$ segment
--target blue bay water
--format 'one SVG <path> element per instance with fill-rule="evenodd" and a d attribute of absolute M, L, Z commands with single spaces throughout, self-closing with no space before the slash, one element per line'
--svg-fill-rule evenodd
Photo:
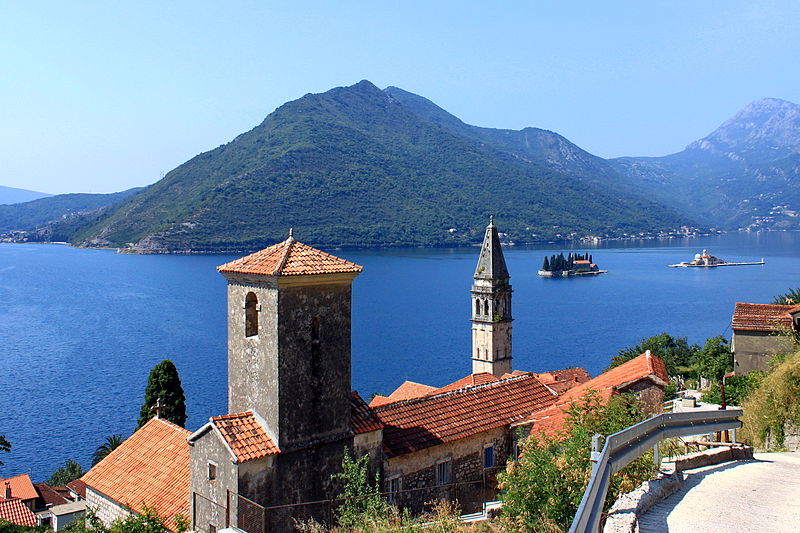
<path fill-rule="evenodd" d="M 1 455 L 0 477 L 28 471 L 38 482 L 71 457 L 88 467 L 93 450 L 110 434 L 130 435 L 135 426 L 149 369 L 165 357 L 173 360 L 178 367 L 187 396 L 188 429 L 196 429 L 210 417 L 226 412 L 226 282 L 214 269 L 233 256 L 139 256 L 61 246 L 3 244 L 0 249 L 0 430 L 12 443 L 12 453 Z M 595 375 L 603 370 L 618 350 L 663 330 L 701 344 L 706 337 L 730 334 L 730 319 L 735 301 L 769 302 L 772 297 L 800 284 L 800 233 L 759 233 L 681 240 L 608 243 L 590 250 L 597 264 L 611 272 L 593 278 L 547 279 L 535 275 L 545 256 L 561 250 L 553 246 L 509 247 L 505 252 L 513 287 L 513 367 L 523 370 L 542 371 L 578 365 Z M 365 267 L 353 286 L 353 387 L 367 397 L 374 392 L 388 393 L 405 379 L 440 386 L 470 373 L 470 289 L 478 248 L 452 249 L 341 250 L 332 252 Z M 669 269 L 665 265 L 689 259 L 703 248 L 729 261 L 766 259 L 766 265 L 709 269 Z"/>

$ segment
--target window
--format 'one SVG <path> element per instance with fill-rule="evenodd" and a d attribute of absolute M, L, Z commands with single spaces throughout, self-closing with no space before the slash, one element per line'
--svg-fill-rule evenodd
<path fill-rule="evenodd" d="M 212 481 L 216 479 L 217 475 L 217 465 L 213 462 L 209 461 L 208 464 L 208 480 Z"/>
<path fill-rule="evenodd" d="M 447 461 L 436 464 L 436 485 L 442 485 L 449 484 L 451 476 L 451 461 Z"/>
<path fill-rule="evenodd" d="M 480 301 L 481 300 L 477 299 L 475 301 L 475 313 L 476 315 L 480 315 L 481 314 Z"/>
<path fill-rule="evenodd" d="M 494 465 L 494 446 L 488 446 L 484 448 L 484 468 L 492 468 Z"/>
<path fill-rule="evenodd" d="M 387 484 L 387 497 L 388 501 L 392 503 L 396 503 L 399 493 L 402 488 L 402 477 L 399 476 L 388 479 Z"/>
<path fill-rule="evenodd" d="M 320 343 L 320 317 L 313 317 L 311 321 L 310 330 L 311 335 L 311 339 L 313 343 Z"/>
<path fill-rule="evenodd" d="M 250 337 L 258 334 L 258 301 L 256 296 L 253 292 L 249 292 L 246 297 L 245 302 L 245 336 Z"/>
<path fill-rule="evenodd" d="M 484 300 L 484 314 L 488 316 L 489 314 L 489 303 L 488 299 L 486 300 Z"/>

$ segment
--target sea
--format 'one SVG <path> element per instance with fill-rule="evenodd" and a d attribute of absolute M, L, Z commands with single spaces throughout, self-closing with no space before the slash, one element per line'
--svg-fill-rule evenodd
<path fill-rule="evenodd" d="M 123 255 L 107 250 L 91 250 L 44 244 L 0 244 L 0 431 L 12 444 L 11 453 L 0 453 L 0 478 L 28 472 L 35 481 L 44 481 L 69 458 L 89 468 L 93 451 L 111 434 L 130 435 L 135 428 L 149 370 L 163 359 L 172 359 L 179 371 L 187 399 L 188 429 L 197 429 L 211 417 L 226 413 L 226 283 L 215 267 L 235 257 L 220 255 Z M 513 368 L 538 372 L 580 365 L 594 375 L 603 371 L 617 351 L 663 331 L 701 345 L 707 338 L 720 335 L 730 338 L 730 323 L 735 301 L 769 303 L 775 296 L 800 285 L 800 232 L 759 232 L 681 239 L 602 242 L 594 246 L 565 249 L 563 245 L 509 246 L 504 249 L 513 288 Z M 479 247 L 451 249 L 350 249 L 326 250 L 365 267 L 353 283 L 352 326 L 352 386 L 368 399 L 372 393 L 388 394 L 406 379 L 439 387 L 470 373 L 470 290 Z M 605 274 L 591 277 L 552 279 L 536 275 L 545 257 L 562 251 L 589 252 Z M 666 268 L 670 264 L 690 259 L 704 249 L 728 261 L 766 261 L 765 265 L 698 269 Z"/>

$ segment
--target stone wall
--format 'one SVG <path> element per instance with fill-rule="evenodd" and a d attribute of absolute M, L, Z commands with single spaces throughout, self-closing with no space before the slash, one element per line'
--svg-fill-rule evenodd
<path fill-rule="evenodd" d="M 228 503 L 228 491 L 233 493 L 237 492 L 238 474 L 238 466 L 234 462 L 230 453 L 213 429 L 209 429 L 190 446 L 190 458 L 189 462 L 190 478 L 191 515 L 192 527 L 202 531 L 208 531 L 211 524 L 218 529 L 226 527 L 226 514 L 225 510 Z M 208 480 L 208 461 L 213 461 L 216 465 L 216 479 Z M 236 517 L 235 501 L 232 506 L 230 517 Z M 191 496 L 194 492 L 198 496 Z"/>
<path fill-rule="evenodd" d="M 663 387 L 647 379 L 640 380 L 621 390 L 621 392 L 632 393 L 643 403 L 647 412 L 652 413 L 659 413 L 663 412 L 664 392 Z"/>
<path fill-rule="evenodd" d="M 769 363 L 772 356 L 781 353 L 789 353 L 795 349 L 795 340 L 793 336 L 785 334 L 747 331 L 734 331 L 732 338 L 732 350 L 734 354 L 734 372 L 738 375 L 744 375 L 753 370 L 769 371 Z"/>
<path fill-rule="evenodd" d="M 109 526 L 115 521 L 129 517 L 132 513 L 127 507 L 111 499 L 87 485 L 86 490 L 86 502 L 87 508 L 93 511 L 97 517 L 104 525 Z"/>
<path fill-rule="evenodd" d="M 497 489 L 497 473 L 503 470 L 507 461 L 510 442 L 510 435 L 507 428 L 497 428 L 470 437 L 432 447 L 416 452 L 388 459 L 384 468 L 384 490 L 389 490 L 389 479 L 400 478 L 401 492 L 395 498 L 398 505 L 407 508 L 416 513 L 426 510 L 428 503 L 443 499 L 457 501 L 465 513 L 479 510 L 483 501 L 496 499 Z M 443 486 L 436 485 L 436 473 L 437 465 L 446 461 L 450 461 L 451 484 Z M 484 449 L 488 446 L 494 446 L 494 468 L 484 469 Z"/>

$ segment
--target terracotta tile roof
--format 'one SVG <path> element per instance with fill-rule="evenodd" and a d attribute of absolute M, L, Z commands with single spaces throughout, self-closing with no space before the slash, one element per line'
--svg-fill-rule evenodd
<path fill-rule="evenodd" d="M 218 272 L 228 272 L 248 274 L 256 274 L 272 276 L 288 276 L 360 272 L 363 268 L 356 264 L 326 253 L 295 240 L 290 236 L 287 240 L 217 267 Z"/>
<path fill-rule="evenodd" d="M 162 419 L 153 418 L 142 427 L 81 478 L 87 486 L 124 505 L 134 511 L 139 511 L 144 505 L 154 507 L 160 516 L 164 517 L 169 528 L 174 531 L 176 527 L 174 519 L 177 513 L 189 518 L 189 450 L 187 439 L 189 431 Z"/>
<path fill-rule="evenodd" d="M 215 425 L 222 435 L 231 450 L 240 462 L 280 453 L 279 448 L 266 433 L 261 423 L 251 410 L 242 413 L 220 416 L 211 418 L 211 423 Z"/>
<path fill-rule="evenodd" d="M 732 320 L 732 329 L 736 331 L 761 331 L 765 332 L 784 331 L 788 331 L 792 329 L 792 314 L 800 310 L 800 305 L 784 305 L 764 304 L 742 303 L 735 303 L 735 308 Z"/>
<path fill-rule="evenodd" d="M 585 369 L 578 367 L 574 367 L 566 369 L 542 373 L 538 373 L 534 374 L 540 381 L 557 392 L 561 393 L 581 383 L 584 383 L 592 378 Z"/>
<path fill-rule="evenodd" d="M 590 390 L 603 391 L 607 389 L 622 391 L 630 385 L 644 379 L 649 379 L 661 385 L 665 385 L 670 381 L 663 361 L 659 358 L 650 354 L 649 349 L 647 352 L 600 375 L 576 386 L 571 388 L 561 395 L 557 403 L 561 404 L 582 397 Z"/>
<path fill-rule="evenodd" d="M 45 505 L 60 505 L 70 502 L 63 495 L 53 488 L 44 483 L 39 483 L 34 485 L 38 493 Z"/>
<path fill-rule="evenodd" d="M 71 482 L 67 484 L 67 488 L 68 488 L 72 491 L 80 496 L 80 497 L 85 499 L 86 495 L 86 486 L 84 482 L 80 479 Z"/>
<path fill-rule="evenodd" d="M 564 403 L 558 403 L 532 414 L 529 418 L 519 425 L 527 425 L 532 423 L 532 431 L 536 433 L 543 433 L 549 437 L 555 437 L 565 428 L 569 413 L 570 407 L 573 403 L 582 401 L 582 398 L 577 398 Z M 598 392 L 600 399 L 605 402 L 615 393 L 614 389 L 605 389 Z"/>
<path fill-rule="evenodd" d="M 351 406 L 352 426 L 354 434 L 359 434 L 379 430 L 383 427 L 374 412 L 364 401 L 356 391 L 352 391 L 351 396 Z"/>
<path fill-rule="evenodd" d="M 25 505 L 21 499 L 0 500 L 0 520 L 23 526 L 28 526 L 33 527 L 37 525 L 37 519 L 34 513 Z"/>
<path fill-rule="evenodd" d="M 466 388 L 500 381 L 500 378 L 497 377 L 490 373 L 478 373 L 469 375 L 441 388 L 436 390 L 436 393 L 446 392 Z"/>
<path fill-rule="evenodd" d="M 422 397 L 437 391 L 436 387 L 426 385 L 410 381 L 405 381 L 388 396 L 384 396 L 376 395 L 371 401 L 369 405 L 373 407 L 390 403 L 396 401 Z"/>
<path fill-rule="evenodd" d="M 31 500 L 37 498 L 38 494 L 28 474 L 21 474 L 19 475 L 3 479 L 0 479 L 0 501 L 4 500 L 6 483 L 10 483 L 11 493 L 11 499 Z"/>
<path fill-rule="evenodd" d="M 523 419 L 533 412 L 556 402 L 556 396 L 532 375 L 525 375 L 483 385 L 396 402 L 373 408 L 384 427 L 384 443 L 385 451 L 389 457 L 401 455 L 459 439 Z"/>

